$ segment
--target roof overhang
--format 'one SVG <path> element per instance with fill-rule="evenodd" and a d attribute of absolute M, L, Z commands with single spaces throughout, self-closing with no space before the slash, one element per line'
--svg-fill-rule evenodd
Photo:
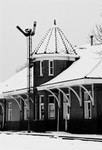
<path fill-rule="evenodd" d="M 64 88 L 70 86 L 77 86 L 82 85 L 97 84 L 102 84 L 102 78 L 81 78 L 83 79 L 78 79 L 67 81 L 60 82 L 56 83 L 58 82 L 51 84 L 45 84 L 47 83 L 40 85 L 38 88 L 37 86 L 38 91 L 44 90 L 47 89 Z"/>
<path fill-rule="evenodd" d="M 15 90 L 4 92 L 2 93 L 6 95 L 7 94 L 16 95 L 26 93 L 28 92 L 28 88 L 25 88 L 21 89 Z M 33 88 L 31 88 L 32 90 L 30 91 L 33 91 Z"/>
<path fill-rule="evenodd" d="M 79 58 L 79 56 L 74 54 L 67 54 L 53 53 L 49 53 L 43 54 L 45 53 L 41 54 L 34 54 L 33 58 L 35 62 L 36 61 L 39 61 L 43 59 L 44 60 L 48 59 L 61 60 L 75 60 L 75 58 Z"/>
<path fill-rule="evenodd" d="M 19 95 L 24 94 L 28 92 L 28 89 L 26 88 L 23 89 L 15 90 L 4 92 L 1 94 L 0 95 L 0 99 L 2 99 L 9 96 L 10 95 Z M 33 89 L 32 87 L 32 91 L 33 93 Z"/>

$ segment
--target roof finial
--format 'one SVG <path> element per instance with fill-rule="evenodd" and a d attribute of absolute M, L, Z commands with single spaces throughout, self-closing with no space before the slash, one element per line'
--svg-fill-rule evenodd
<path fill-rule="evenodd" d="M 56 25 L 56 20 L 54 20 L 54 25 Z"/>

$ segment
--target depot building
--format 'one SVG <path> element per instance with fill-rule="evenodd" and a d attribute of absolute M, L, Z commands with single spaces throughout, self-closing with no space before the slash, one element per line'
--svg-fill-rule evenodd
<path fill-rule="evenodd" d="M 91 46 L 75 49 L 65 35 L 61 29 L 55 24 L 48 31 L 41 41 L 35 49 L 32 58 L 33 63 L 32 68 L 32 85 L 30 93 L 30 101 L 28 101 L 27 75 L 27 67 L 26 67 L 4 82 L 0 84 L 0 130 L 12 130 L 16 131 L 23 130 L 28 130 L 28 125 L 30 130 L 37 132 L 54 131 L 65 131 L 73 133 L 102 133 L 102 96 L 102 59 L 101 55 L 102 47 L 101 45 L 95 46 Z M 84 53 L 80 57 L 78 51 Z"/>

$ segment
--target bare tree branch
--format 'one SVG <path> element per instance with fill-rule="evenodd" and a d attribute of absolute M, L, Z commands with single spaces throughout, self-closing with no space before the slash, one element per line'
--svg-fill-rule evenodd
<path fill-rule="evenodd" d="M 95 45 L 99 44 L 97 45 L 101 44 L 102 44 L 102 25 L 98 25 L 97 23 L 95 30 L 94 30 L 90 33 L 93 35 L 94 39 L 94 43 Z"/>

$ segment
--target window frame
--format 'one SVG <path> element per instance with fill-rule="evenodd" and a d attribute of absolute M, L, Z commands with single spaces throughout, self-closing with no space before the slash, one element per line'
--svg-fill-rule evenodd
<path fill-rule="evenodd" d="M 84 119 L 92 119 L 92 103 L 90 97 L 86 91 L 84 93 Z M 91 91 L 88 92 L 91 94 Z M 90 105 L 90 106 L 89 107 L 89 105 Z"/>
<path fill-rule="evenodd" d="M 90 100 L 86 101 L 84 101 L 84 119 L 92 119 L 92 104 Z M 90 103 L 90 107 L 89 109 L 89 105 Z"/>
<path fill-rule="evenodd" d="M 63 119 L 65 119 L 69 120 L 70 118 L 70 114 L 71 114 L 70 110 L 71 108 L 67 101 L 65 101 L 65 97 L 63 97 Z M 69 98 L 67 99 L 70 99 L 70 94 L 69 93 L 65 95 Z M 65 113 L 64 111 L 65 109 Z"/>
<path fill-rule="evenodd" d="M 37 120 L 37 96 L 35 96 L 35 105 L 34 116 L 34 120 Z"/>
<path fill-rule="evenodd" d="M 42 115 L 42 106 L 43 108 L 43 114 L 44 112 L 44 100 L 42 103 L 42 96 L 44 99 L 44 95 L 39 95 L 39 118 L 40 120 L 44 120 L 44 115 Z M 43 117 L 42 118 L 42 116 L 43 116 Z"/>
<path fill-rule="evenodd" d="M 54 75 L 54 60 L 49 60 L 49 76 L 53 76 Z M 51 63 L 52 63 L 52 66 L 51 66 Z M 53 72 L 51 73 L 51 72 Z M 52 70 L 52 71 L 51 71 Z"/>
<path fill-rule="evenodd" d="M 69 120 L 70 118 L 70 107 L 67 102 L 63 102 L 63 119 L 65 119 Z"/>
<path fill-rule="evenodd" d="M 40 76 L 43 76 L 43 74 L 44 62 L 42 59 L 40 62 Z"/>
<path fill-rule="evenodd" d="M 48 119 L 52 119 L 51 120 L 55 119 L 55 99 L 53 95 L 48 95 L 48 114 Z M 54 117 L 51 117 L 50 114 L 51 110 L 50 112 L 50 106 L 53 106 L 54 112 Z M 49 98 L 52 97 L 53 97 L 54 101 L 53 103 L 51 102 L 49 102 L 51 100 Z"/>
<path fill-rule="evenodd" d="M 12 121 L 12 102 L 8 102 L 8 121 Z"/>
<path fill-rule="evenodd" d="M 24 104 L 24 120 L 28 120 L 28 109 L 27 105 Z"/>

